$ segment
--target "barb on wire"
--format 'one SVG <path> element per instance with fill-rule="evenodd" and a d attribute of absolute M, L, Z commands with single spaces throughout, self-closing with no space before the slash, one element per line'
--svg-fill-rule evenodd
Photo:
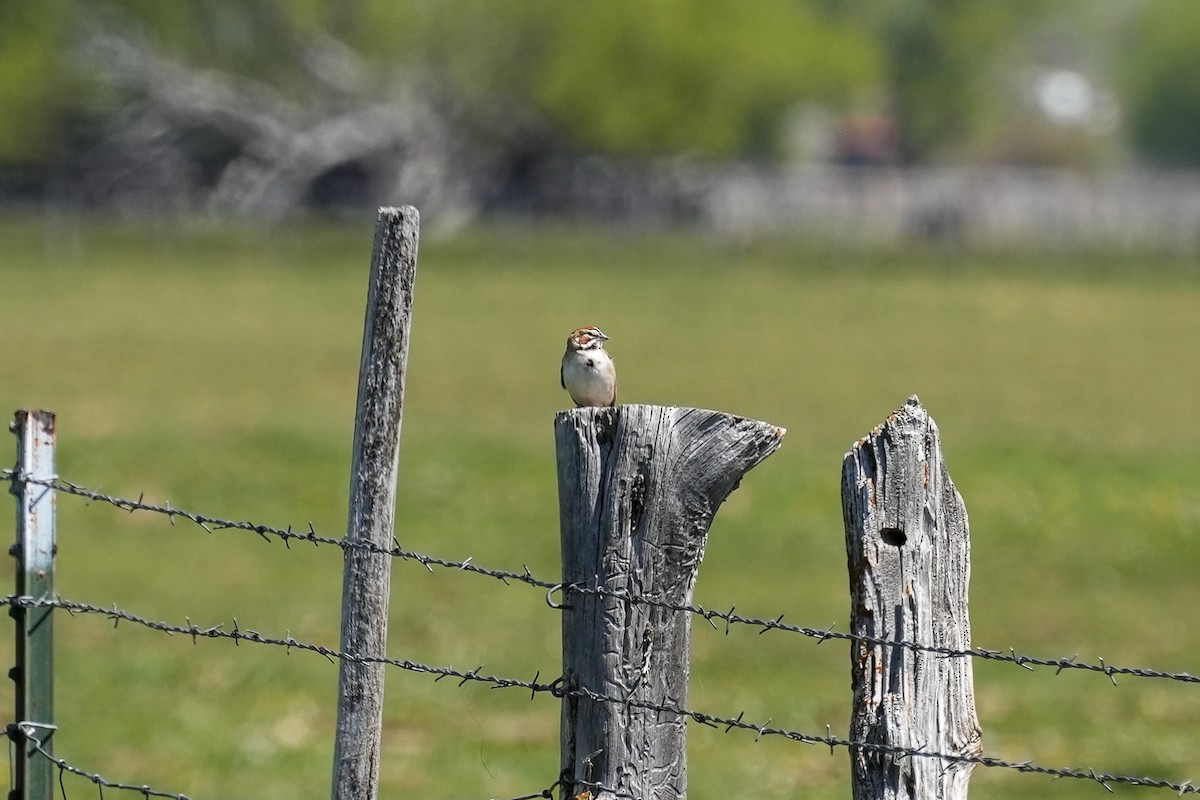
<path fill-rule="evenodd" d="M 390 548 L 317 534 L 310 522 L 306 532 L 195 513 L 171 506 L 146 503 L 143 496 L 136 500 L 116 497 L 60 479 L 37 479 L 19 475 L 12 470 L 3 470 L 1 476 L 45 486 L 92 501 L 103 502 L 128 512 L 143 511 L 191 521 L 208 532 L 226 529 L 253 532 L 269 542 L 274 536 L 289 546 L 294 541 L 338 547 L 343 550 L 356 549 L 419 563 L 431 572 L 435 567 L 493 577 L 507 584 L 514 581 L 547 590 L 547 603 L 555 608 L 563 607 L 548 599 L 555 591 L 610 597 L 624 601 L 702 617 L 714 628 L 718 627 L 713 620 L 722 620 L 727 634 L 734 624 L 760 629 L 759 634 L 774 630 L 806 636 L 820 643 L 831 639 L 894 647 L 946 657 L 970 657 L 1013 664 L 1026 669 L 1040 666 L 1054 668 L 1057 675 L 1066 669 L 1107 675 L 1115 685 L 1117 676 L 1160 679 L 1200 684 L 1200 677 L 1191 673 L 1107 664 L 1101 659 L 1099 664 L 1079 661 L 1073 656 L 1066 658 L 1047 658 L 1018 654 L 1012 647 L 1007 651 L 975 647 L 962 649 L 912 642 L 784 623 L 781 615 L 768 619 L 735 614 L 736 607 L 721 611 L 697 605 L 675 603 L 643 597 L 597 583 L 590 586 L 557 582 L 535 577 L 526 565 L 521 572 L 484 567 L 471 563 L 471 558 L 456 560 L 437 557 L 404 548 L 397 542 Z"/>
<path fill-rule="evenodd" d="M 127 621 L 165 633 L 186 635 L 194 638 L 222 638 L 283 647 L 289 652 L 294 649 L 318 653 L 330 660 L 347 660 L 365 663 L 380 663 L 422 674 L 435 675 L 435 682 L 447 678 L 457 678 L 460 686 L 472 681 L 494 688 L 519 688 L 529 691 L 532 699 L 539 694 L 548 694 L 557 698 L 572 697 L 603 703 L 625 705 L 664 714 L 672 714 L 727 733 L 735 729 L 754 733 L 756 741 L 768 736 L 776 736 L 803 743 L 879 753 L 890 756 L 938 759 L 947 763 L 969 763 L 991 768 L 1011 769 L 1019 772 L 1093 781 L 1102 785 L 1121 784 L 1174 790 L 1180 794 L 1200 793 L 1200 788 L 1190 781 L 1178 782 L 1163 779 L 1099 772 L 1092 769 L 1046 767 L 1029 761 L 1013 762 L 990 756 L 972 756 L 878 743 L 856 741 L 827 733 L 823 736 L 772 726 L 770 720 L 760 724 L 746 720 L 743 712 L 734 717 L 710 714 L 669 703 L 657 704 L 630 697 L 610 697 L 583 687 L 567 688 L 561 677 L 548 683 L 539 682 L 540 671 L 532 681 L 483 673 L 480 666 L 467 671 L 452 666 L 440 667 L 404 659 L 346 653 L 321 645 L 300 641 L 289 635 L 285 638 L 267 636 L 255 631 L 242 631 L 235 622 L 232 631 L 221 625 L 201 627 L 189 622 L 187 627 L 151 620 L 115 607 L 107 608 L 56 598 L 36 598 L 11 595 L 0 599 L 0 605 L 19 606 L 28 608 L 55 607 L 71 613 L 98 614 L 118 622 Z"/>
<path fill-rule="evenodd" d="M 538 798 L 553 798 L 554 794 L 554 789 L 558 787 L 559 783 L 557 782 L 547 788 L 536 793 L 523 795 L 510 798 L 506 800 L 535 800 Z M 492 798 L 489 800 L 502 800 L 499 798 Z"/>
<path fill-rule="evenodd" d="M 368 542 L 353 542 L 346 539 L 318 534 L 310 522 L 307 530 L 299 531 L 291 527 L 283 528 L 247 521 L 227 519 L 174 507 L 170 503 L 158 504 L 146 502 L 143 494 L 137 500 L 109 495 L 99 490 L 87 488 L 62 478 L 42 479 L 19 475 L 11 470 L 2 470 L 0 477 L 49 487 L 68 495 L 79 497 L 91 502 L 101 502 L 127 512 L 147 512 L 166 516 L 173 522 L 178 518 L 195 524 L 209 533 L 221 530 L 238 530 L 253 533 L 267 541 L 277 538 L 290 548 L 293 541 L 335 547 L 344 551 L 352 549 L 417 562 L 432 572 L 435 567 L 486 575 L 505 582 L 516 581 L 545 589 L 553 588 L 557 583 L 535 578 L 527 566 L 520 572 L 487 568 L 471 564 L 471 556 L 464 560 L 444 559 L 404 548 L 394 541 L 392 547 L 384 547 Z"/>
<path fill-rule="evenodd" d="M 630 800 L 642 800 L 634 795 L 596 782 L 570 779 L 565 771 L 557 781 L 539 792 L 506 799 L 508 800 L 537 800 L 537 798 L 553 798 L 555 789 L 560 787 L 583 786 L 589 790 L 606 793 L 614 797 Z M 499 800 L 497 797 L 491 800 Z"/>
<path fill-rule="evenodd" d="M 42 744 L 25 725 L 14 723 L 7 726 L 7 732 L 10 738 L 17 738 L 29 746 L 31 750 L 54 764 L 59 769 L 59 785 L 65 800 L 66 792 L 64 781 L 64 773 L 70 773 L 86 779 L 98 787 L 136 792 L 144 797 L 153 797 L 168 798 L 172 800 L 192 800 L 186 795 L 158 790 L 146 785 L 137 785 L 108 780 L 99 774 L 86 771 L 69 763 L 64 759 L 56 757 L 43 748 Z"/>
<path fill-rule="evenodd" d="M 200 639 L 228 639 L 237 644 L 244 642 L 281 647 L 288 651 L 297 650 L 319 654 L 331 662 L 342 661 L 384 664 L 415 672 L 436 675 L 438 680 L 449 677 L 460 679 L 460 684 L 472 681 L 488 683 L 498 688 L 514 686 L 538 692 L 561 692 L 557 682 L 544 684 L 479 674 L 479 668 L 467 671 L 451 667 L 439 668 L 404 659 L 346 653 L 337 649 L 296 639 L 289 634 L 282 638 L 266 635 L 254 630 L 241 628 L 235 618 L 232 629 L 226 629 L 223 624 L 204 627 L 191 623 L 180 625 L 150 619 L 116 607 L 105 607 L 58 598 L 8 595 L 0 599 L 0 606 L 11 606 L 27 608 L 59 608 L 70 614 L 98 615 L 113 621 L 115 626 L 124 621 L 166 634 L 190 637 L 195 643 Z"/>
<path fill-rule="evenodd" d="M 680 604 L 629 595 L 625 592 L 598 587 L 588 587 L 572 584 L 564 587 L 564 591 L 587 595 L 606 596 L 680 612 L 688 612 L 705 619 L 714 628 L 720 629 L 712 620 L 723 620 L 727 634 L 731 625 L 744 625 L 759 628 L 759 634 L 774 630 L 803 635 L 817 640 L 818 644 L 827 640 L 839 640 L 888 646 L 947 657 L 970 657 L 1013 664 L 1031 670 L 1037 666 L 1054 667 L 1057 674 L 1069 669 L 1106 674 L 1115 685 L 1117 675 L 1145 678 L 1156 678 L 1188 683 L 1200 683 L 1200 677 L 1187 672 L 1175 672 L 1139 667 L 1130 667 L 1107 664 L 1101 658 L 1099 664 L 1078 661 L 1076 656 L 1065 658 L 1046 658 L 1018 654 L 1013 648 L 1006 651 L 974 647 L 963 649 L 838 631 L 833 628 L 823 629 L 783 623 L 781 615 L 772 619 L 749 617 L 736 614 L 734 606 L 728 611 L 719 611 L 696 605 Z"/>

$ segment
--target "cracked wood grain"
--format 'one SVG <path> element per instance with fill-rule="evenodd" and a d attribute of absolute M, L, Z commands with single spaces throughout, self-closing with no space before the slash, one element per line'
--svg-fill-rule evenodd
<path fill-rule="evenodd" d="M 555 419 L 564 585 L 576 584 L 669 603 L 690 604 L 709 529 L 718 508 L 746 473 L 779 448 L 784 431 L 773 425 L 708 410 L 628 404 L 615 408 L 580 408 L 559 413 Z M 692 615 L 602 594 L 563 592 L 563 688 L 588 690 L 609 697 L 632 699 L 646 705 L 687 706 Z M 648 800 L 686 797 L 686 718 L 623 704 L 566 696 L 562 708 L 562 767 L 568 776 L 561 795 L 573 798 L 589 791 L 596 800 L 618 796 L 585 784 L 592 783 Z"/>
<path fill-rule="evenodd" d="M 851 634 L 964 650 L 971 647 L 968 608 L 970 545 L 966 509 L 944 465 L 937 425 L 915 396 L 848 452 L 843 462 L 842 493 L 851 597 Z M 849 736 L 852 740 L 966 756 L 982 755 L 981 733 L 974 705 L 972 663 L 966 655 L 953 657 L 857 640 L 850 649 L 854 702 Z M 928 758 L 896 758 L 888 754 L 851 747 L 853 797 L 857 800 L 895 800 L 908 799 L 965 800 L 973 764 Z"/>
<path fill-rule="evenodd" d="M 373 549 L 345 548 L 340 649 L 349 654 L 380 657 L 386 655 L 391 556 L 386 552 L 393 544 L 399 449 L 418 242 L 419 216 L 415 207 L 380 208 L 372 258 L 359 381 L 351 475 L 347 542 L 373 545 Z M 372 800 L 377 796 L 384 690 L 384 664 L 345 659 L 340 661 L 338 706 L 331 800 Z"/>

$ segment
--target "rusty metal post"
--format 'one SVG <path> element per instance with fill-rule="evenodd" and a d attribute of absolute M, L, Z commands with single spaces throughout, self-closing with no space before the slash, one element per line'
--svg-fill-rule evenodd
<path fill-rule="evenodd" d="M 36 751 L 34 742 L 46 753 L 52 753 L 52 736 L 54 729 L 52 607 L 17 604 L 10 608 L 16 623 L 16 664 L 9 674 L 16 684 L 15 729 L 12 734 L 16 744 L 12 797 L 24 800 L 52 800 L 54 787 L 54 763 Z M 53 571 L 56 552 L 55 535 L 56 492 L 44 482 L 55 479 L 55 414 L 40 410 L 20 410 L 11 426 L 18 440 L 18 461 L 11 492 L 17 497 L 17 540 L 11 551 L 17 560 L 16 593 L 21 598 L 34 601 L 53 597 Z"/>

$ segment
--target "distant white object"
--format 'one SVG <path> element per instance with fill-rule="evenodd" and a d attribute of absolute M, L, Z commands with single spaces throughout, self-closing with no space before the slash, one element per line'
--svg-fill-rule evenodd
<path fill-rule="evenodd" d="M 1054 121 L 1066 124 L 1081 124 L 1089 120 L 1094 111 L 1095 102 L 1094 91 L 1089 80 L 1081 73 L 1071 70 L 1053 70 L 1039 77 L 1036 89 L 1037 100 L 1042 111 Z"/>
<path fill-rule="evenodd" d="M 1066 69 L 1058 69 L 1043 73 L 1036 79 L 1034 92 L 1039 109 L 1051 120 L 1059 124 L 1087 126 L 1097 133 L 1107 132 L 1116 126 L 1117 118 L 1117 105 L 1110 94 L 1098 88 L 1082 73 Z"/>

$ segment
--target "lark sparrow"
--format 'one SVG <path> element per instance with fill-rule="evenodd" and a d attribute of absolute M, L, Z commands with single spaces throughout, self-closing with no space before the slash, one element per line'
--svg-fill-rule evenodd
<path fill-rule="evenodd" d="M 616 405 L 617 383 L 614 362 L 604 347 L 604 343 L 609 337 L 593 325 L 574 330 L 568 337 L 561 367 L 560 377 L 563 388 L 567 390 L 577 406 L 612 406 Z"/>

